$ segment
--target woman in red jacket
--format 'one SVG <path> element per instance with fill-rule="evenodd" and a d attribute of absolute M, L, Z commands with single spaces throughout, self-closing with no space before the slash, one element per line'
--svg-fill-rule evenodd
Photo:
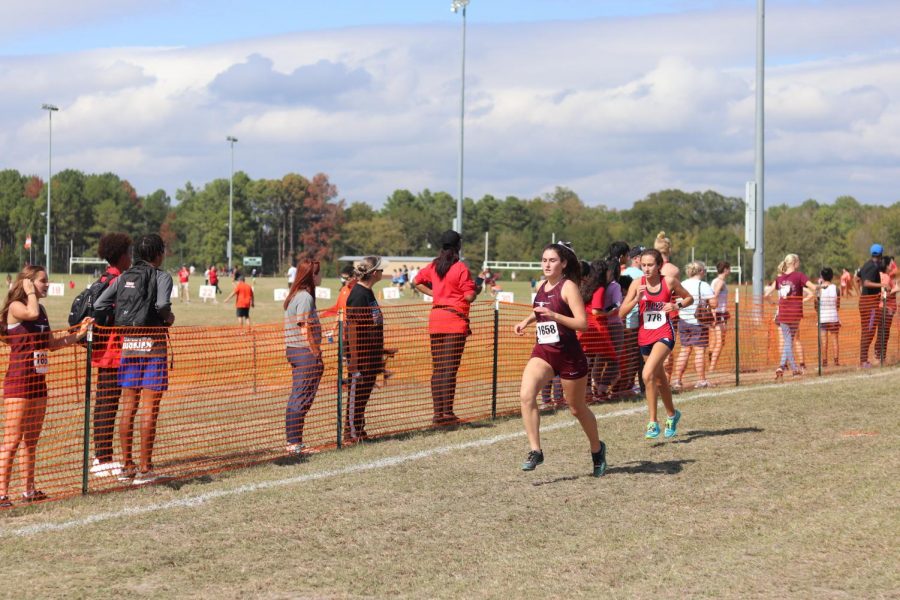
<path fill-rule="evenodd" d="M 460 261 L 461 237 L 457 232 L 448 229 L 440 238 L 441 250 L 439 256 L 416 275 L 415 284 L 417 290 L 434 298 L 429 319 L 429 328 L 433 369 L 431 381 L 434 414 L 432 422 L 436 425 L 456 425 L 460 421 L 453 411 L 457 376 L 467 337 L 471 332 L 469 325 L 469 308 L 476 296 L 476 287 L 465 264 Z"/>

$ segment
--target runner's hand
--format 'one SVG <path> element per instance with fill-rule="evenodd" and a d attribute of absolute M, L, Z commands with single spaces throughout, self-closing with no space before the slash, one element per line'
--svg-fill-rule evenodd
<path fill-rule="evenodd" d="M 32 280 L 26 278 L 23 281 L 23 289 L 27 295 L 34 293 L 36 294 L 34 283 Z"/>

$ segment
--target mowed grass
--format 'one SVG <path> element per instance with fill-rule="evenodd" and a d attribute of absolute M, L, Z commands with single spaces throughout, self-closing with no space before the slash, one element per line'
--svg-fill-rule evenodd
<path fill-rule="evenodd" d="M 202 272 L 190 278 L 191 302 L 186 304 L 181 298 L 172 298 L 172 306 L 176 319 L 175 326 L 219 326 L 236 324 L 233 298 L 227 305 L 222 302 L 233 290 L 233 282 L 228 278 L 220 278 L 219 285 L 223 293 L 217 296 L 217 305 L 211 301 L 203 302 L 199 297 L 199 288 L 203 283 Z M 288 287 L 286 277 L 260 277 L 253 281 L 247 276 L 247 283 L 253 283 L 256 307 L 250 311 L 252 323 L 270 323 L 283 322 L 282 301 L 274 301 L 274 289 Z M 51 324 L 55 328 L 67 327 L 67 319 L 72 301 L 94 278 L 89 275 L 54 274 L 50 281 L 65 284 L 65 295 L 61 297 L 46 297 L 41 303 L 46 307 Z M 413 295 L 408 286 L 399 299 L 383 300 L 382 289 L 392 286 L 390 280 L 386 279 L 374 287 L 380 305 L 388 306 L 423 303 L 421 295 Z M 517 303 L 531 304 L 531 289 L 528 281 L 506 281 L 503 290 L 512 292 Z M 317 305 L 320 310 L 334 305 L 341 285 L 337 278 L 324 279 L 319 287 L 331 290 L 331 299 L 317 299 Z M 479 297 L 479 301 L 492 301 L 489 293 L 483 292 Z M 70 289 L 68 283 L 71 279 L 75 284 L 74 289 Z M 176 288 L 178 284 L 177 276 L 173 275 Z"/>
<path fill-rule="evenodd" d="M 775 597 L 858 598 L 896 597 L 900 516 L 898 426 L 893 381 L 900 371 L 886 370 L 871 374 L 678 396 L 684 416 L 677 439 L 649 443 L 641 437 L 646 418 L 640 404 L 608 405 L 599 410 L 601 435 L 609 445 L 609 472 L 600 480 L 590 477 L 586 441 L 571 416 L 562 412 L 544 419 L 546 463 L 530 474 L 518 470 L 527 448 L 518 419 L 499 420 L 448 432 L 428 432 L 320 454 L 305 462 L 287 461 L 119 494 L 104 494 L 0 514 L 4 597 L 118 597 L 558 597 Z M 38 531 L 30 527 L 69 523 L 65 528 Z"/>

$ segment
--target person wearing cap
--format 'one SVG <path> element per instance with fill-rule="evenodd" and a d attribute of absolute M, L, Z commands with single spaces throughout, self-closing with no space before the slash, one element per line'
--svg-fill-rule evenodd
<path fill-rule="evenodd" d="M 860 316 L 860 348 L 859 363 L 861 368 L 870 368 L 869 355 L 869 349 L 876 334 L 879 320 L 879 299 L 883 286 L 881 278 L 883 249 L 882 244 L 874 243 L 870 248 L 871 258 L 859 269 L 860 287 L 859 312 Z"/>
<path fill-rule="evenodd" d="M 887 350 L 893 318 L 897 310 L 897 296 L 898 288 L 896 280 L 898 268 L 892 256 L 882 256 L 882 262 L 881 281 L 883 290 L 879 307 L 879 328 L 875 346 L 875 358 L 882 361 L 887 359 Z"/>
<path fill-rule="evenodd" d="M 441 250 L 438 257 L 418 273 L 413 284 L 418 291 L 433 297 L 429 320 L 429 331 L 432 361 L 431 385 L 433 404 L 433 425 L 452 426 L 460 422 L 454 411 L 454 404 L 457 376 L 465 346 L 467 336 L 471 334 L 469 315 L 470 304 L 476 299 L 476 287 L 467 267 L 460 259 L 461 237 L 456 231 L 447 230 L 440 237 Z"/>
<path fill-rule="evenodd" d="M 365 410 L 375 384 L 376 378 L 384 369 L 384 325 L 383 316 L 372 288 L 382 279 L 384 270 L 388 265 L 388 261 L 376 256 L 370 256 L 362 259 L 356 267 L 354 272 L 357 282 L 351 290 L 347 298 L 345 322 L 347 326 L 347 359 L 349 367 L 349 389 L 345 422 L 346 439 L 351 442 L 362 441 L 368 438 L 365 428 Z"/>

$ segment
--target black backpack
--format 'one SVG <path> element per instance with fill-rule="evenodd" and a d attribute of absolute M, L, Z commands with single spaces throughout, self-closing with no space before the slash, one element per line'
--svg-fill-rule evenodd
<path fill-rule="evenodd" d="M 119 276 L 116 293 L 115 312 L 115 326 L 139 327 L 162 326 L 163 322 L 156 309 L 157 283 L 156 268 L 143 261 L 139 261 Z"/>
<path fill-rule="evenodd" d="M 108 320 L 108 314 L 96 314 L 93 306 L 96 300 L 107 288 L 114 277 L 106 272 L 96 281 L 79 294 L 72 302 L 68 319 L 69 326 L 76 326 L 87 317 L 94 317 L 98 325 L 106 325 Z"/>

